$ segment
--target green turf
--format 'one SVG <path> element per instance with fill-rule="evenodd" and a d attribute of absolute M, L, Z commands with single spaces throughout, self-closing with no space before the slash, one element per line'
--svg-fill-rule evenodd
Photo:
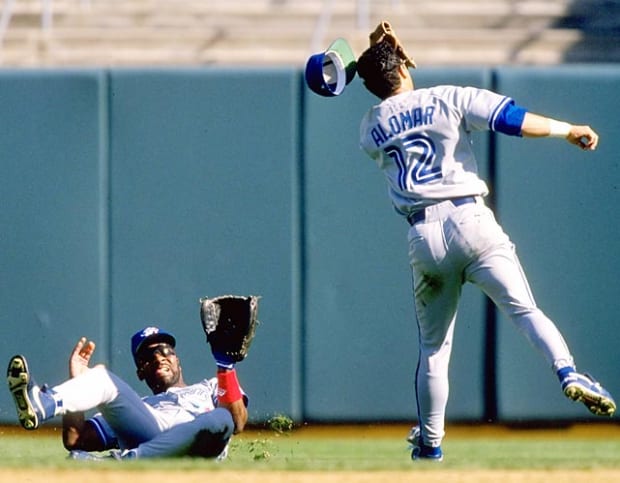
<path fill-rule="evenodd" d="M 122 462 L 123 468 L 199 469 L 204 468 L 219 469 L 290 470 L 395 470 L 412 468 L 406 444 L 403 440 L 387 438 L 376 439 L 334 438 L 300 438 L 294 432 L 286 435 L 268 434 L 256 434 L 234 439 L 228 460 L 220 463 L 200 459 L 180 458 L 170 460 Z M 444 446 L 445 460 L 441 464 L 423 463 L 427 468 L 482 469 L 575 469 L 620 468 L 620 440 L 549 438 L 521 438 L 477 439 L 470 440 L 462 438 L 445 441 Z M 99 463 L 68 460 L 57 435 L 35 436 L 31 433 L 0 436 L 0 450 L 3 456 L 1 467 L 54 467 L 61 468 L 100 465 L 108 468 L 122 463 L 114 461 Z"/>

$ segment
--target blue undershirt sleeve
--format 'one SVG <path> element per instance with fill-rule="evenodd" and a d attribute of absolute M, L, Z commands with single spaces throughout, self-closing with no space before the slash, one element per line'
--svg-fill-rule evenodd
<path fill-rule="evenodd" d="M 525 115 L 527 111 L 525 108 L 515 105 L 514 101 L 509 101 L 504 107 L 495 119 L 491 127 L 492 130 L 511 136 L 521 136 L 521 129 Z"/>

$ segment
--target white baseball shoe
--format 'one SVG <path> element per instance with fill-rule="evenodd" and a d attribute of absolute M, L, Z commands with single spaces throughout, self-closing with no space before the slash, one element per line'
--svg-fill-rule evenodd
<path fill-rule="evenodd" d="M 84 461 L 102 462 L 109 461 L 120 461 L 128 459 L 133 459 L 137 458 L 136 450 L 110 450 L 108 454 L 102 455 L 92 452 L 81 450 L 71 450 L 68 455 L 68 459 Z"/>
<path fill-rule="evenodd" d="M 434 447 L 426 445 L 423 442 L 420 428 L 417 426 L 412 428 L 406 440 L 411 444 L 411 451 L 412 449 L 411 458 L 413 460 L 425 460 L 439 462 L 443 461 L 443 453 L 440 447 Z"/>
<path fill-rule="evenodd" d="M 616 409 L 616 404 L 610 393 L 601 386 L 601 384 L 588 374 L 583 374 L 576 372 L 571 372 L 563 378 L 561 382 L 561 386 L 565 396 L 574 401 L 581 402 L 594 414 L 600 416 L 612 416 Z"/>
<path fill-rule="evenodd" d="M 56 403 L 52 395 L 45 392 L 34 382 L 29 372 L 27 362 L 24 356 L 16 355 L 11 358 L 7 370 L 7 383 L 15 404 L 19 421 L 23 428 L 30 430 L 37 429 L 43 421 L 52 417 L 55 415 Z"/>

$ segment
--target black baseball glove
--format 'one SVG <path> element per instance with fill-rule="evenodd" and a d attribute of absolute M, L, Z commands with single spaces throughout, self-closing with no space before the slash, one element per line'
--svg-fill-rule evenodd
<path fill-rule="evenodd" d="M 260 296 L 247 296 L 225 295 L 213 298 L 204 297 L 200 299 L 200 313 L 202 325 L 212 352 L 217 362 L 232 363 L 242 361 L 247 355 L 249 348 L 254 337 L 256 328 L 259 323 L 257 318 L 258 312 L 258 303 Z"/>

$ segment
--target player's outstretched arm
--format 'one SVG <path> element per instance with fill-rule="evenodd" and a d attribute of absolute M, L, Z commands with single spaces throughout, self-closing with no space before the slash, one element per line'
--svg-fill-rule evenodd
<path fill-rule="evenodd" d="M 574 125 L 564 122 L 559 121 L 540 115 L 527 112 L 522 123 L 521 132 L 524 137 L 555 137 L 562 138 L 584 150 L 593 150 L 597 147 L 599 138 L 598 134 L 589 126 L 585 125 Z"/>
<path fill-rule="evenodd" d="M 77 449 L 87 451 L 102 451 L 107 449 L 98 432 L 93 424 L 85 419 L 84 413 L 79 412 L 67 413 L 62 417 L 62 430 L 63 446 L 69 451 Z"/>
<path fill-rule="evenodd" d="M 566 138 L 570 143 L 575 145 L 584 150 L 595 150 L 598 144 L 599 137 L 598 134 L 587 125 L 571 125 L 569 134 Z"/>
<path fill-rule="evenodd" d="M 248 420 L 248 414 L 246 406 L 246 401 L 238 381 L 235 368 L 229 369 L 218 367 L 217 373 L 218 387 L 217 393 L 218 407 L 227 409 L 231 414 L 235 426 L 234 431 L 235 434 L 242 432 Z"/>

